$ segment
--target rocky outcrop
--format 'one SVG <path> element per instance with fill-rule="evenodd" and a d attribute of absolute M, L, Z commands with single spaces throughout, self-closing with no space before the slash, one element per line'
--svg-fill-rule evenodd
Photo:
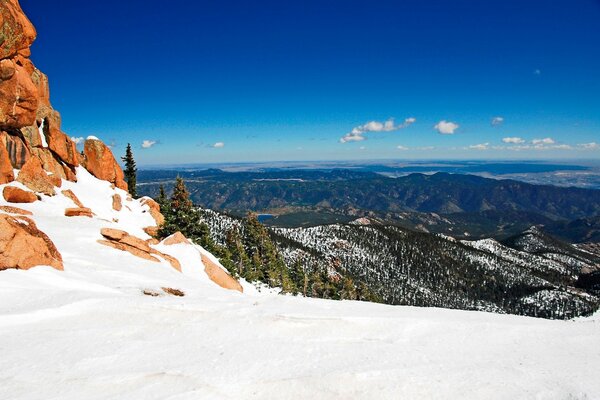
<path fill-rule="evenodd" d="M 243 288 L 240 283 L 209 258 L 209 257 L 203 254 L 201 256 L 202 262 L 205 267 L 205 271 L 208 277 L 214 282 L 221 287 L 226 289 L 240 291 L 238 292 L 243 292 Z"/>
<path fill-rule="evenodd" d="M 78 208 L 69 208 L 65 209 L 65 216 L 70 217 L 85 217 L 92 218 L 94 214 L 90 208 L 80 207 L 76 207 Z"/>
<path fill-rule="evenodd" d="M 89 138 L 85 141 L 84 148 L 84 161 L 86 169 L 93 175 L 99 179 L 105 180 L 110 182 L 120 189 L 127 190 L 127 184 L 124 180 L 124 173 L 118 164 L 109 148 L 101 141 L 95 138 Z"/>
<path fill-rule="evenodd" d="M 166 238 L 161 243 L 168 246 L 173 245 L 180 244 L 185 243 L 183 244 L 188 244 L 190 243 L 186 237 L 180 232 L 179 231 Z"/>
<path fill-rule="evenodd" d="M 21 182 L 28 188 L 35 192 L 45 194 L 49 196 L 55 195 L 54 183 L 52 181 L 45 170 L 43 169 L 39 159 L 32 156 L 23 166 L 18 174 L 17 181 Z"/>
<path fill-rule="evenodd" d="M 3 190 L 3 196 L 6 201 L 12 203 L 32 203 L 38 200 L 38 198 L 35 193 L 23 190 L 19 188 L 10 186 L 6 186 Z"/>
<path fill-rule="evenodd" d="M 14 177 L 13 168 L 11 164 L 10 159 L 6 147 L 5 148 L 0 141 L 0 184 L 5 184 L 14 181 Z"/>
<path fill-rule="evenodd" d="M 160 261 L 157 257 L 162 258 L 169 262 L 172 267 L 181 273 L 181 266 L 179 262 L 176 258 L 160 252 L 158 250 L 151 248 L 147 242 L 124 231 L 110 228 L 102 228 L 101 235 L 107 240 L 99 240 L 98 243 L 123 251 L 127 251 L 135 256 L 148 260 L 156 262 Z"/>
<path fill-rule="evenodd" d="M 59 270 L 63 270 L 63 266 L 62 257 L 53 243 L 45 234 L 38 229 L 33 221 L 27 217 L 15 216 L 0 214 L 0 270 L 9 269 L 29 269 L 36 266 L 50 266 Z"/>
<path fill-rule="evenodd" d="M 75 168 L 84 161 L 75 144 L 61 129 L 61 116 L 51 105 L 48 78 L 30 61 L 30 47 L 36 36 L 36 31 L 21 9 L 17 0 L 2 0 L 0 4 L 0 146 L 5 149 L 0 151 L 0 184 L 10 182 L 12 169 L 20 169 L 32 158 L 38 158 L 43 168 L 52 176 L 55 186 L 59 186 L 62 179 L 76 181 Z M 127 187 L 123 179 L 123 174 L 112 153 L 105 145 L 98 141 L 89 148 L 87 163 L 91 172 L 98 178 L 107 180 L 123 189 Z M 6 162 L 6 152 L 10 161 L 11 169 Z"/>
<path fill-rule="evenodd" d="M 159 226 L 163 224 L 165 220 L 165 219 L 161 212 L 160 211 L 160 205 L 155 201 L 149 197 L 143 197 L 141 200 L 141 204 L 144 205 L 148 206 L 151 215 L 155 221 L 157 226 Z"/>

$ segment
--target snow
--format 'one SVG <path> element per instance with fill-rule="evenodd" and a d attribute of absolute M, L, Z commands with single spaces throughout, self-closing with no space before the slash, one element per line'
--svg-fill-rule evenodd
<path fill-rule="evenodd" d="M 90 135 L 91 136 L 88 136 L 86 140 L 99 140 L 98 137 Z"/>
<path fill-rule="evenodd" d="M 126 199 L 126 194 L 78 168 L 78 184 L 64 181 L 61 190 L 70 189 L 97 215 L 93 218 L 64 218 L 64 208 L 74 206 L 63 194 L 18 206 L 33 212 L 35 222 L 54 242 L 64 258 L 65 272 L 39 266 L 28 271 L 6 270 L 0 274 L 0 399 L 302 399 L 396 399 L 400 398 L 463 399 L 598 399 L 600 384 L 596 374 L 600 366 L 600 315 L 571 321 L 554 321 L 506 315 L 431 308 L 399 307 L 348 301 L 332 301 L 277 295 L 272 290 L 257 290 L 244 281 L 244 294 L 219 288 L 204 275 L 199 253 L 206 250 L 192 245 L 153 246 L 180 259 L 184 273 L 176 272 L 167 262 L 155 263 L 96 243 L 102 227 L 114 227 L 146 239 L 141 228 L 154 224 L 145 205 Z M 111 196 L 117 192 L 124 199 L 122 211 L 112 211 Z M 162 286 L 183 290 L 184 298 L 162 294 Z M 142 295 L 145 289 L 162 295 L 154 297 Z M 0 195 L 0 206 L 7 204 Z"/>
<path fill-rule="evenodd" d="M 38 129 L 39 133 L 41 142 L 43 147 L 46 148 L 48 147 L 48 144 L 44 133 L 44 129 L 45 119 L 43 119 Z"/>

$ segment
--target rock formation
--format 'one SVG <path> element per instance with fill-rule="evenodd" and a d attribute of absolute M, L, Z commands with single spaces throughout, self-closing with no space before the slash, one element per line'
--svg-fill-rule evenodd
<path fill-rule="evenodd" d="M 98 240 L 98 243 L 123 251 L 127 251 L 135 256 L 148 260 L 156 262 L 160 261 L 157 256 L 164 259 L 170 263 L 173 268 L 180 272 L 181 272 L 181 266 L 178 260 L 166 254 L 162 253 L 155 249 L 151 248 L 147 242 L 124 231 L 110 228 L 105 228 L 101 230 L 102 236 L 107 240 Z"/>
<path fill-rule="evenodd" d="M 11 203 L 32 203 L 38 200 L 38 199 L 35 193 L 23 190 L 19 188 L 10 186 L 6 186 L 3 190 L 3 196 L 5 200 Z"/>
<path fill-rule="evenodd" d="M 42 232 L 38 229 L 33 221 L 27 217 L 17 216 L 11 216 L 4 214 L 0 214 L 0 270 L 13 268 L 20 269 L 27 269 L 37 266 L 43 265 L 50 266 L 59 270 L 63 270 L 63 266 L 62 257 L 51 240 Z"/>
<path fill-rule="evenodd" d="M 36 37 L 36 30 L 23 12 L 17 0 L 1 0 L 0 5 L 0 185 L 14 180 L 12 169 L 20 169 L 32 158 L 39 160 L 42 169 L 48 172 L 54 181 L 54 186 L 59 186 L 59 179 L 75 181 L 76 177 L 74 168 L 84 163 L 91 173 L 101 179 L 108 180 L 123 190 L 127 188 L 123 178 L 123 174 L 112 153 L 103 143 L 95 139 L 86 144 L 87 151 L 85 160 L 78 151 L 76 145 L 61 129 L 61 116 L 51 107 L 48 78 L 30 61 L 30 48 Z M 45 187 L 42 193 L 50 192 Z"/>

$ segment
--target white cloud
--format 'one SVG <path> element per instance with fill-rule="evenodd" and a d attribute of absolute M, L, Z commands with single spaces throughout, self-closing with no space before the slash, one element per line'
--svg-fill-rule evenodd
<path fill-rule="evenodd" d="M 148 149 L 152 147 L 156 144 L 157 144 L 157 141 L 151 140 L 143 140 L 141 147 L 144 149 Z"/>
<path fill-rule="evenodd" d="M 537 145 L 545 145 L 554 144 L 555 142 L 552 138 L 546 137 L 548 138 L 538 139 L 534 139 L 532 140 L 532 144 Z"/>
<path fill-rule="evenodd" d="M 596 150 L 600 149 L 600 144 L 599 144 L 595 142 L 592 142 L 588 143 L 584 143 L 577 145 L 581 148 L 587 150 Z"/>
<path fill-rule="evenodd" d="M 360 134 L 356 134 L 348 133 L 339 140 L 340 143 L 355 142 L 362 141 L 366 139 L 365 137 Z"/>
<path fill-rule="evenodd" d="M 213 148 L 223 148 L 225 145 L 225 143 L 223 142 L 217 142 L 212 145 Z"/>
<path fill-rule="evenodd" d="M 520 144 L 525 143 L 525 140 L 519 137 L 506 137 L 501 140 L 505 143 L 516 144 Z"/>
<path fill-rule="evenodd" d="M 534 75 L 539 75 L 537 76 L 541 75 L 541 71 L 540 69 L 536 69 L 533 71 Z"/>
<path fill-rule="evenodd" d="M 359 147 L 360 150 L 364 150 L 367 148 L 364 146 Z"/>
<path fill-rule="evenodd" d="M 501 125 L 504 121 L 504 118 L 499 116 L 492 118 L 491 123 L 492 126 L 497 126 Z"/>
<path fill-rule="evenodd" d="M 476 150 L 488 150 L 489 148 L 490 143 L 483 143 L 481 144 L 471 145 L 470 144 L 469 149 Z"/>
<path fill-rule="evenodd" d="M 78 145 L 83 142 L 84 142 L 85 139 L 82 137 L 71 137 L 71 140 L 77 145 Z"/>
<path fill-rule="evenodd" d="M 409 150 L 409 148 L 405 146 L 399 145 L 397 147 L 398 150 L 406 151 L 404 150 Z"/>
<path fill-rule="evenodd" d="M 436 148 L 433 146 L 425 146 L 421 147 L 417 147 L 416 150 L 425 151 L 435 150 L 434 149 Z"/>
<path fill-rule="evenodd" d="M 433 127 L 441 134 L 454 134 L 455 132 L 459 127 L 459 125 L 453 122 L 443 120 Z"/>
<path fill-rule="evenodd" d="M 341 143 L 345 143 L 355 141 L 362 141 L 366 139 L 365 134 L 371 132 L 387 132 L 394 131 L 405 128 L 416 122 L 416 118 L 412 117 L 405 119 L 403 123 L 399 124 L 395 124 L 394 119 L 391 118 L 384 122 L 374 121 L 367 122 L 367 123 L 353 128 L 350 132 L 343 136 L 339 141 Z"/>

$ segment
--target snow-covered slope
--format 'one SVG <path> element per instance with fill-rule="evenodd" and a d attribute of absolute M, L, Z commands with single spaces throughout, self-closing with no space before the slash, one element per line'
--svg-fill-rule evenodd
<path fill-rule="evenodd" d="M 244 294 L 219 288 L 206 277 L 192 245 L 159 246 L 181 260 L 183 273 L 176 272 L 167 262 L 155 263 L 96 243 L 101 228 L 112 227 L 146 238 L 141 228 L 154 224 L 145 206 L 136 201 L 125 201 L 122 212 L 113 211 L 110 199 L 115 190 L 125 198 L 125 193 L 79 169 L 77 183 L 63 182 L 63 189 L 70 189 L 97 214 L 95 218 L 66 218 L 63 209 L 73 204 L 61 194 L 21 207 L 32 212 L 35 222 L 54 242 L 64 258 L 64 271 L 39 266 L 28 271 L 10 270 L 0 272 L 0 399 L 295 399 L 395 399 L 399 398 L 594 399 L 600 391 L 597 372 L 600 367 L 600 317 L 572 321 L 555 321 L 485 313 L 308 299 L 258 292 L 244 282 Z M 182 290 L 186 296 L 179 297 L 166 294 L 161 287 Z"/>

